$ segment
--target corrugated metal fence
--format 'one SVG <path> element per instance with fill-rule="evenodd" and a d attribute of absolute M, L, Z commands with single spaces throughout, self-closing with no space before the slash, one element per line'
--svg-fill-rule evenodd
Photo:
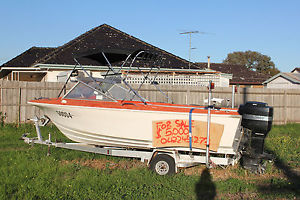
<path fill-rule="evenodd" d="M 27 101 L 35 98 L 46 97 L 52 98 L 57 96 L 63 84 L 62 83 L 40 82 L 28 82 L 6 81 L 0 81 L 0 91 L 1 113 L 6 115 L 6 119 L 5 122 L 9 123 L 16 122 L 14 123 L 24 122 L 35 115 L 41 115 L 42 113 L 36 108 L 27 104 Z M 300 123 L 300 90 L 292 89 L 288 90 L 280 89 L 254 88 L 238 88 L 234 95 L 235 107 L 247 101 L 260 101 L 265 102 L 274 107 L 274 124 L 283 124 L 291 122 L 296 122 Z M 204 105 L 204 100 L 208 98 L 208 91 L 206 87 L 188 86 L 173 86 L 163 85 L 159 87 L 172 99 L 174 103 L 187 104 Z M 156 90 L 154 86 L 148 85 L 144 85 L 140 90 L 140 94 L 150 101 L 163 102 L 167 102 L 168 100 Z M 232 88 L 217 88 L 213 90 L 213 97 L 224 99 L 223 105 L 231 106 L 232 92 Z"/>

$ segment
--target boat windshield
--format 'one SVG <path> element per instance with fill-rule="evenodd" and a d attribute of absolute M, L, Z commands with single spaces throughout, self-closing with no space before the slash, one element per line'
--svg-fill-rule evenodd
<path fill-rule="evenodd" d="M 125 88 L 118 84 L 113 84 L 101 82 L 91 82 L 89 83 L 79 82 L 62 98 L 73 99 L 79 99 L 107 101 L 126 100 L 140 101 L 140 99 L 136 96 L 135 96 L 133 92 Z"/>
<path fill-rule="evenodd" d="M 114 101 L 110 98 L 109 98 L 98 90 L 96 88 L 95 90 L 96 83 L 94 82 L 87 84 L 80 82 L 79 82 L 71 89 L 69 93 L 68 93 L 62 98 L 75 99 L 88 99 L 92 100 L 92 99 L 97 100 L 110 101 Z M 103 89 L 104 88 L 110 89 L 108 85 L 104 85 Z M 107 83 L 103 83 L 105 84 Z"/>

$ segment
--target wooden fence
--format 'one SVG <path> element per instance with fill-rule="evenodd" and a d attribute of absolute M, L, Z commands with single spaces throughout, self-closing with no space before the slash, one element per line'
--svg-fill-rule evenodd
<path fill-rule="evenodd" d="M 21 123 L 25 122 L 29 119 L 36 115 L 43 115 L 43 113 L 37 108 L 26 103 L 30 100 L 42 97 L 47 97 L 51 98 L 56 97 L 63 86 L 63 83 L 41 82 L 34 82 L 12 81 L 8 81 L 0 80 L 0 99 L 1 109 L 0 111 L 2 116 L 5 116 L 5 123 Z"/>
<path fill-rule="evenodd" d="M 34 116 L 43 114 L 40 110 L 27 104 L 27 101 L 35 98 L 46 97 L 52 98 L 57 96 L 62 87 L 63 83 L 39 82 L 28 82 L 6 81 L 0 81 L 0 92 L 1 114 L 6 116 L 5 122 L 10 123 L 21 123 Z M 287 90 L 281 89 L 253 88 L 238 88 L 234 95 L 235 108 L 247 101 L 258 101 L 265 102 L 274 107 L 274 124 L 300 123 L 300 90 L 292 89 Z M 208 98 L 208 92 L 207 87 L 162 85 L 159 87 L 172 99 L 174 103 L 200 105 L 204 105 L 204 100 Z M 166 98 L 151 85 L 144 85 L 140 90 L 140 94 L 148 100 L 158 102 L 169 102 Z M 232 88 L 217 88 L 213 90 L 213 97 L 224 99 L 223 105 L 231 106 L 232 92 Z"/>

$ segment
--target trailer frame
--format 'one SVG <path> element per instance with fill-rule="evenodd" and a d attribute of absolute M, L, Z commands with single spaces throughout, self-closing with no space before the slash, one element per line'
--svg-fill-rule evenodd
<path fill-rule="evenodd" d="M 157 173 L 157 174 L 162 175 L 177 173 L 179 170 L 179 168 L 184 168 L 207 163 L 207 155 L 205 150 L 193 149 L 193 151 L 184 151 L 178 148 L 154 148 L 150 149 L 130 148 L 122 147 L 100 146 L 93 145 L 81 143 L 75 143 L 55 142 L 51 141 L 51 134 L 48 135 L 48 139 L 44 140 L 41 133 L 40 127 L 45 125 L 50 121 L 43 118 L 39 119 L 36 115 L 31 121 L 33 121 L 35 125 L 37 137 L 32 137 L 34 138 L 27 137 L 30 133 L 23 134 L 21 138 L 25 143 L 33 145 L 36 144 L 46 145 L 50 148 L 52 146 L 59 148 L 74 150 L 112 156 L 133 158 L 137 158 L 141 160 L 141 162 L 147 162 L 147 165 Z M 222 154 L 213 152 L 209 152 L 210 167 L 219 165 L 220 166 L 234 165 L 237 163 L 241 156 L 239 152 L 235 155 L 231 154 Z M 159 156 L 165 158 L 168 156 L 174 160 L 170 163 L 163 159 L 158 161 L 156 157 Z M 166 171 L 166 166 L 168 170 Z M 173 171 L 168 171 L 170 169 Z M 153 163 L 154 161 L 158 162 Z M 167 156 L 160 156 L 165 155 Z M 158 165 L 160 166 L 153 166 Z"/>

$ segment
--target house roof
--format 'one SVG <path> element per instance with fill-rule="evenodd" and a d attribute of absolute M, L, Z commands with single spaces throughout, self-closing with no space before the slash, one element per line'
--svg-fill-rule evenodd
<path fill-rule="evenodd" d="M 133 49 L 131 50 L 144 49 L 155 53 L 162 54 L 164 60 L 163 67 L 170 69 L 188 69 L 188 61 L 143 41 L 119 30 L 104 23 L 103 25 L 96 27 L 63 45 L 56 48 L 51 48 L 33 47 L 11 60 L 1 66 L 2 67 L 29 67 L 38 64 L 40 64 L 74 65 L 73 55 L 99 48 L 112 49 Z M 263 84 L 261 83 L 270 77 L 250 70 L 245 67 L 238 65 L 232 65 L 217 63 L 211 63 L 211 69 L 228 74 L 233 74 L 233 79 L 231 80 L 231 84 Z M 99 63 L 90 59 L 84 58 L 80 58 L 79 61 L 82 65 L 99 66 Z M 198 70 L 207 68 L 207 63 L 192 63 L 190 69 Z M 0 77 L 5 76 L 11 72 L 7 69 L 0 71 Z M 118 63 L 110 63 L 114 65 L 118 65 Z"/>
<path fill-rule="evenodd" d="M 1 64 L 1 68 L 6 67 L 15 68 L 15 67 L 19 68 L 24 67 L 28 67 L 35 63 L 37 60 L 42 58 L 46 55 L 50 53 L 51 51 L 55 50 L 55 48 L 45 47 L 31 47 L 31 48 L 27 50 L 21 54 L 10 60 L 2 65 Z M 8 69 L 6 69 L 0 71 L 0 77 L 3 77 L 7 75 L 12 71 Z"/>
<path fill-rule="evenodd" d="M 162 64 L 167 68 L 180 68 L 185 69 L 188 65 L 188 61 L 163 50 L 159 48 L 149 44 L 141 40 L 121 31 L 106 24 L 96 27 L 63 45 L 59 47 L 44 57 L 36 61 L 36 63 L 51 64 L 75 64 L 73 59 L 73 55 L 99 48 L 99 47 L 107 49 L 130 49 L 134 50 L 143 49 L 151 51 L 157 53 L 162 54 L 162 56 L 166 61 Z M 99 63 L 86 58 L 80 58 L 79 60 L 81 64 L 86 65 L 99 65 Z M 118 63 L 110 63 L 115 65 Z M 197 67 L 192 66 L 193 69 Z"/>
<path fill-rule="evenodd" d="M 21 54 L 10 60 L 2 65 L 1 67 L 26 67 L 30 66 L 36 62 L 38 60 L 42 58 L 48 54 L 52 51 L 56 49 L 57 48 L 43 47 L 31 47 L 31 48 L 27 50 Z"/>
<path fill-rule="evenodd" d="M 288 73 L 283 72 L 279 73 L 274 76 L 263 82 L 263 84 L 267 84 L 275 79 L 279 77 L 282 77 L 296 84 L 300 84 L 300 74 L 296 73 Z"/>
<path fill-rule="evenodd" d="M 290 72 L 292 73 L 296 71 L 299 73 L 300 73 L 300 68 L 295 68 Z"/>
<path fill-rule="evenodd" d="M 270 78 L 270 76 L 254 71 L 249 70 L 249 69 L 242 65 L 235 65 L 219 63 L 211 63 L 210 66 L 211 69 L 224 73 L 231 74 L 233 75 L 233 77 L 230 81 L 230 84 L 234 84 L 253 85 L 261 85 L 266 79 Z M 200 68 L 204 68 L 207 67 L 207 63 L 196 63 Z"/>

